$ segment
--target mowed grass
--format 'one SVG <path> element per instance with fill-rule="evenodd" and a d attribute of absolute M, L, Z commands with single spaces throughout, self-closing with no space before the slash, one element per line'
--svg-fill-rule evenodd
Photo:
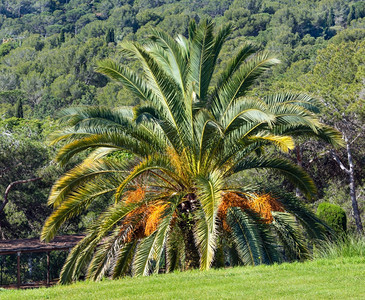
<path fill-rule="evenodd" d="M 321 259 L 300 263 L 287 263 L 279 265 L 251 267 L 242 267 L 203 271 L 195 271 L 157 275 L 148 277 L 128 278 L 113 281 L 107 280 L 100 282 L 80 282 L 67 286 L 58 286 L 47 288 L 28 290 L 0 290 L 0 299 L 89 299 L 221 299 L 365 299 L 365 257 L 355 257 L 353 258 Z"/>

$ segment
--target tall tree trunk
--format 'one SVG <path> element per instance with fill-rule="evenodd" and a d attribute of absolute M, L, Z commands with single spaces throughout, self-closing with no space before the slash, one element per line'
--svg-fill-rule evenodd
<path fill-rule="evenodd" d="M 349 168 L 346 168 L 337 155 L 334 151 L 331 151 L 333 157 L 343 171 L 345 171 L 349 178 L 350 198 L 351 198 L 353 213 L 357 230 L 359 234 L 363 234 L 363 228 L 357 200 L 356 193 L 356 189 L 354 171 L 354 167 L 351 148 L 351 144 L 348 139 L 346 135 L 344 135 L 344 139 L 346 143 L 347 158 L 348 162 Z"/>
<path fill-rule="evenodd" d="M 360 234 L 363 234 L 363 228 L 357 200 L 356 194 L 356 190 L 354 172 L 354 168 L 351 149 L 350 144 L 347 138 L 345 138 L 347 151 L 348 160 L 349 166 L 349 170 L 348 175 L 349 173 L 350 187 L 350 194 L 355 221 L 357 229 Z"/>

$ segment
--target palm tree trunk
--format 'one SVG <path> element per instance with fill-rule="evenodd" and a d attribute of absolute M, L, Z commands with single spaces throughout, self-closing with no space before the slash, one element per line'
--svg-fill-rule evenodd
<path fill-rule="evenodd" d="M 184 269 L 187 270 L 192 269 L 199 268 L 200 257 L 198 249 L 196 245 L 195 240 L 193 229 L 196 222 L 192 218 L 192 214 L 196 209 L 196 195 L 192 193 L 187 195 L 187 201 L 181 203 L 179 207 L 180 215 L 184 217 L 182 219 L 179 223 L 179 226 L 182 232 L 184 241 L 185 254 L 185 258 Z"/>
<path fill-rule="evenodd" d="M 196 246 L 195 241 L 194 234 L 192 230 L 192 227 L 189 223 L 190 227 L 188 230 L 183 230 L 184 239 L 185 251 L 185 267 L 184 265 L 185 270 L 194 269 L 199 268 L 199 261 L 200 259 L 198 250 Z"/>

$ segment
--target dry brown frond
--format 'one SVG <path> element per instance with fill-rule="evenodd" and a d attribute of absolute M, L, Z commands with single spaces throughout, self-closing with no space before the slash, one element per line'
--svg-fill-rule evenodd
<path fill-rule="evenodd" d="M 232 192 L 228 192 L 223 195 L 221 203 L 218 210 L 218 218 L 222 221 L 222 225 L 224 230 L 230 230 L 230 228 L 226 221 L 227 210 L 231 207 L 239 207 L 245 209 L 249 209 L 250 207 L 247 199 L 238 195 L 237 193 Z"/>
<path fill-rule="evenodd" d="M 259 214 L 262 218 L 263 222 L 267 223 L 271 223 L 273 220 L 272 211 L 284 212 L 283 206 L 274 198 L 269 194 L 263 194 L 261 195 L 257 194 L 252 197 L 247 197 L 241 196 L 236 193 L 232 192 L 227 192 L 222 197 L 222 201 L 219 208 L 218 212 L 218 216 L 221 221 L 222 219 L 222 225 L 224 230 L 230 230 L 229 226 L 226 222 L 226 216 L 228 208 L 233 207 L 239 207 L 244 210 L 251 210 Z"/>
<path fill-rule="evenodd" d="M 148 205 L 144 204 L 135 209 L 127 215 L 125 219 L 123 220 L 123 224 L 120 229 L 121 234 L 125 234 L 124 242 L 127 243 L 135 239 L 141 239 L 146 237 L 152 234 L 157 228 L 161 221 L 162 215 L 167 205 L 160 201 L 153 204 Z"/>
<path fill-rule="evenodd" d="M 250 199 L 249 203 L 250 209 L 251 209 L 260 215 L 265 223 L 271 223 L 273 220 L 272 211 L 284 212 L 284 209 L 282 205 L 274 198 L 269 194 L 261 194 L 263 195 L 256 194 L 255 197 Z"/>
<path fill-rule="evenodd" d="M 145 229 L 145 235 L 148 236 L 154 232 L 157 228 L 161 221 L 161 217 L 164 210 L 167 205 L 168 204 L 161 204 L 161 203 L 151 207 L 150 210 L 152 211 L 149 215 L 146 222 Z"/>
<path fill-rule="evenodd" d="M 145 198 L 145 189 L 140 186 L 137 186 L 137 188 L 133 190 L 130 190 L 125 193 L 125 195 L 124 199 L 126 203 L 137 203 L 141 201 Z"/>
<path fill-rule="evenodd" d="M 149 212 L 148 207 L 147 205 L 143 204 L 129 213 L 125 218 L 122 225 L 120 229 L 121 234 L 125 234 L 128 229 L 127 235 L 126 233 L 125 243 L 127 243 L 135 239 L 140 239 L 145 237 L 144 230 L 145 225 L 146 221 L 146 216 Z"/>

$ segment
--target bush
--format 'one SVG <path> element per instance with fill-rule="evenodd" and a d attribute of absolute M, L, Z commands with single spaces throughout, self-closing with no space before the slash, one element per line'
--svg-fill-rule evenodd
<path fill-rule="evenodd" d="M 323 220 L 337 233 L 341 235 L 345 233 L 346 233 L 347 227 L 347 220 L 345 211 L 339 206 L 331 203 L 323 202 L 318 206 L 317 213 L 318 217 Z"/>

